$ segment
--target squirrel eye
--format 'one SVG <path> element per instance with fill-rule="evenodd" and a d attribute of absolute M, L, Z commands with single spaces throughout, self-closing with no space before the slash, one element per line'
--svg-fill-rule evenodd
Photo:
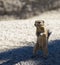
<path fill-rule="evenodd" d="M 40 24 L 42 22 L 37 22 Z"/>

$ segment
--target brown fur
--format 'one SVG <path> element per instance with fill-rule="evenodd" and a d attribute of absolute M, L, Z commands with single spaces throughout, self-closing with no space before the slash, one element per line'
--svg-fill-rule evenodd
<path fill-rule="evenodd" d="M 35 46 L 34 45 L 33 53 L 36 54 L 39 49 L 43 51 L 44 56 L 47 56 L 48 54 L 48 43 L 47 45 L 48 41 L 48 31 L 45 27 L 44 25 L 44 21 L 42 20 L 37 21 L 39 20 L 35 21 L 35 24 L 34 25 L 36 26 L 36 30 L 37 42 Z"/>

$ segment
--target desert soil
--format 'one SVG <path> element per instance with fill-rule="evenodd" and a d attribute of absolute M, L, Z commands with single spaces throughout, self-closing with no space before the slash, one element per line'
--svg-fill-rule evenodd
<path fill-rule="evenodd" d="M 60 65 L 60 10 L 55 10 L 57 11 L 52 11 L 46 12 L 38 16 L 25 20 L 13 20 L 9 21 L 11 20 L 5 21 L 0 21 L 0 65 Z M 40 50 L 38 53 L 38 57 L 32 58 L 31 56 L 33 55 L 32 50 L 33 52 L 33 48 L 36 42 L 36 34 L 35 36 L 36 29 L 34 25 L 35 20 L 41 20 L 41 19 L 45 21 L 46 27 L 52 32 L 49 38 L 48 47 L 48 49 L 49 53 L 47 58 L 46 59 L 42 57 L 42 53 Z"/>

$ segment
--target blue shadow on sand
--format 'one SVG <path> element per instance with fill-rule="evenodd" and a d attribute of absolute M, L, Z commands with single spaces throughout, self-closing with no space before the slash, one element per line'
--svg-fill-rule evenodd
<path fill-rule="evenodd" d="M 41 56 L 33 59 L 33 58 L 30 57 L 33 55 L 32 50 L 33 52 L 33 47 L 31 46 L 27 46 L 15 49 L 13 49 L 0 53 L 0 61 L 4 60 L 8 60 L 7 61 L 0 64 L 1 65 L 13 65 L 19 62 L 24 61 L 33 60 L 35 62 L 36 60 L 38 64 L 36 65 L 60 65 L 60 40 L 56 40 L 49 42 L 48 47 L 48 49 L 49 53 L 47 59 L 45 59 L 42 57 Z M 39 53 L 40 53 L 40 52 L 39 51 Z M 41 61 L 43 62 L 40 62 Z"/>

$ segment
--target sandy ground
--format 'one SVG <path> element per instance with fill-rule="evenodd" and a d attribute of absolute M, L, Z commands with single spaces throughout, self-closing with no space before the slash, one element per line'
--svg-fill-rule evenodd
<path fill-rule="evenodd" d="M 39 16 L 37 16 L 33 18 L 25 20 L 15 20 L 11 21 L 13 20 L 9 21 L 0 21 L 0 65 L 60 65 L 60 11 L 53 11 L 49 12 L 46 12 Z M 49 52 L 47 59 L 45 59 L 41 56 L 42 54 L 42 53 L 40 50 L 38 53 L 38 57 L 32 58 L 30 57 L 34 54 L 32 53 L 33 49 L 33 45 L 34 46 L 36 41 L 36 37 L 35 33 L 36 29 L 34 26 L 35 19 L 36 20 L 39 19 L 39 20 L 41 19 L 45 20 L 45 24 L 46 26 L 52 33 L 50 36 L 48 44 L 48 48 Z"/>

